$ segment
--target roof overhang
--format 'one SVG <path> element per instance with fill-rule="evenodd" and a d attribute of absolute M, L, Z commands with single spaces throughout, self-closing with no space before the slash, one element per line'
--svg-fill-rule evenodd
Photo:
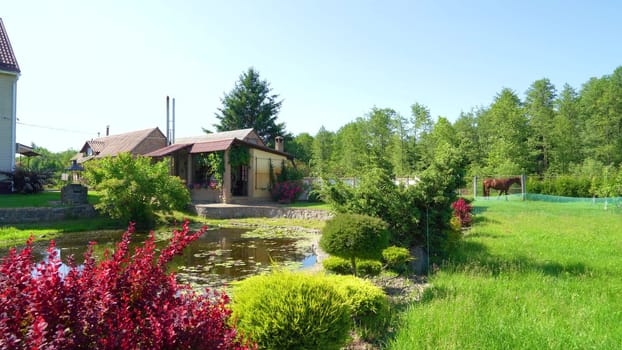
<path fill-rule="evenodd" d="M 224 151 L 228 149 L 236 139 L 229 139 L 225 140 L 219 140 L 197 143 L 193 144 L 190 152 L 191 154 L 202 153 L 206 153 L 220 151 Z"/>
<path fill-rule="evenodd" d="M 182 149 L 187 148 L 192 146 L 192 144 L 173 144 L 157 150 L 153 151 L 149 153 L 145 154 L 145 156 L 152 157 L 161 157 L 168 156 L 177 151 Z"/>
<path fill-rule="evenodd" d="M 29 157 L 37 156 L 41 155 L 39 153 L 35 152 L 33 148 L 19 143 L 16 143 L 16 153 L 20 154 L 21 155 Z"/>
<path fill-rule="evenodd" d="M 161 157 L 168 156 L 182 149 L 189 148 L 189 153 L 192 154 L 207 153 L 227 150 L 234 144 L 240 144 L 252 148 L 283 156 L 289 159 L 293 159 L 293 157 L 290 153 L 281 152 L 265 146 L 259 145 L 235 138 L 230 139 L 209 141 L 204 142 L 188 143 L 174 144 L 149 153 L 144 156 L 153 157 Z"/>

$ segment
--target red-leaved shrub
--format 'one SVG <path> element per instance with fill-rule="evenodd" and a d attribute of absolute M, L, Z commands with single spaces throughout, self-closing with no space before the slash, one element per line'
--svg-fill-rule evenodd
<path fill-rule="evenodd" d="M 181 230 L 175 230 L 169 244 L 157 256 L 153 232 L 143 245 L 130 254 L 129 245 L 134 228 L 131 224 L 113 253 L 106 252 L 99 263 L 93 256 L 93 242 L 86 251 L 83 265 L 78 266 L 70 259 L 68 273 L 60 273 L 61 263 L 53 242 L 49 245 L 47 259 L 42 263 L 34 263 L 32 253 L 32 236 L 28 241 L 26 247 L 18 253 L 14 247 L 0 265 L 0 349 L 245 349 L 256 348 L 239 334 L 230 319 L 229 298 L 224 292 L 195 293 L 189 286 L 177 285 L 174 274 L 166 272 L 166 264 L 205 231 L 205 227 L 196 233 L 189 233 L 187 221 Z"/>
<path fill-rule="evenodd" d="M 451 205 L 454 210 L 454 215 L 460 219 L 461 227 L 467 227 L 471 225 L 472 220 L 471 216 L 472 206 L 468 203 L 462 198 L 460 198 Z"/>
<path fill-rule="evenodd" d="M 287 181 L 278 182 L 272 187 L 271 194 L 274 201 L 291 203 L 296 201 L 303 191 L 303 185 L 298 181 L 287 180 Z"/>

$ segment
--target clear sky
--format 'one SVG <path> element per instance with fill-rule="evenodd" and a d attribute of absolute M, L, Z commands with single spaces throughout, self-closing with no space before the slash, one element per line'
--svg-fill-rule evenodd
<path fill-rule="evenodd" d="M 257 1 L 75 0 L 37 1 L 0 1 L 0 12 L 22 72 L 18 85 L 17 110 L 17 141 L 28 145 L 32 142 L 56 152 L 81 147 L 86 140 L 102 135 L 109 124 L 111 134 L 156 127 L 165 132 L 165 96 L 176 97 L 176 137 L 198 135 L 218 121 L 214 115 L 224 94 L 232 89 L 240 74 L 252 65 L 284 101 L 279 118 L 293 134 L 307 132 L 314 136 L 322 125 L 332 132 L 368 112 L 373 106 L 392 108 L 407 118 L 415 101 L 427 106 L 435 118 L 440 115 L 454 121 L 461 112 L 488 105 L 504 86 L 513 89 L 521 97 L 533 81 L 548 77 L 559 91 L 566 82 L 577 89 L 590 78 L 611 74 L 622 62 L 622 1 L 496 1 L 371 1 L 291 0 Z"/>

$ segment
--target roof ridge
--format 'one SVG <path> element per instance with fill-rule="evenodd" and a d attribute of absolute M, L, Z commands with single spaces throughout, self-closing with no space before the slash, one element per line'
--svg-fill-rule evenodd
<path fill-rule="evenodd" d="M 7 33 L 3 23 L 2 18 L 0 18 L 0 70 L 17 73 L 21 73 L 18 63 L 13 50 Z"/>

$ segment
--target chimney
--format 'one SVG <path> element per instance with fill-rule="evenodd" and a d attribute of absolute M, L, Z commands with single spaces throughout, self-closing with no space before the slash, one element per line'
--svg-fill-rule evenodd
<path fill-rule="evenodd" d="M 284 141 L 283 137 L 279 136 L 275 137 L 275 150 L 280 152 L 284 152 Z"/>
<path fill-rule="evenodd" d="M 110 127 L 108 124 L 106 127 L 106 136 L 109 136 L 109 131 Z"/>

